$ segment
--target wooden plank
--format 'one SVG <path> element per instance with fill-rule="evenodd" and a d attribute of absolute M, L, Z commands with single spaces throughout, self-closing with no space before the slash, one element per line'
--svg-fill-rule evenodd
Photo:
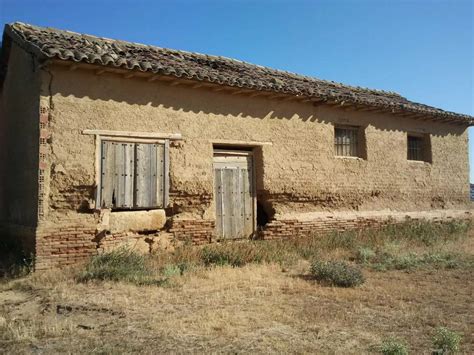
<path fill-rule="evenodd" d="M 164 146 L 165 145 L 161 144 L 156 146 L 156 183 L 157 181 L 156 188 L 156 203 L 158 207 L 165 207 L 164 200 L 164 184 L 165 186 L 164 177 Z"/>
<path fill-rule="evenodd" d="M 242 205 L 242 194 L 243 196 L 242 187 L 242 177 L 241 173 L 242 169 L 237 166 L 234 177 L 234 204 L 235 210 L 234 215 L 234 220 L 236 231 L 236 238 L 240 238 L 244 237 L 244 219 Z"/>
<path fill-rule="evenodd" d="M 182 135 L 179 133 L 164 133 L 142 132 L 124 131 L 102 130 L 87 129 L 82 131 L 82 134 L 100 135 L 105 136 L 131 137 L 142 138 L 153 138 L 170 139 L 174 140 L 178 139 L 182 139 Z"/>
<path fill-rule="evenodd" d="M 230 172 L 230 182 L 229 180 L 230 193 L 231 215 L 231 238 L 239 238 L 239 233 L 238 216 L 240 213 L 236 205 L 238 176 L 237 177 L 238 168 L 231 167 L 229 170 Z"/>
<path fill-rule="evenodd" d="M 114 207 L 115 197 L 115 153 L 115 143 L 112 142 L 102 141 L 101 146 L 101 181 L 100 185 L 101 189 L 100 196 L 100 206 L 104 208 L 110 208 Z"/>
<path fill-rule="evenodd" d="M 134 185 L 134 181 L 135 153 L 134 144 L 130 143 L 123 144 L 124 152 L 124 176 L 123 180 L 124 188 L 123 187 L 124 193 L 124 207 L 129 208 L 133 208 Z"/>
<path fill-rule="evenodd" d="M 149 161 L 150 166 L 148 179 L 149 193 L 149 206 L 154 207 L 160 205 L 161 207 L 162 202 L 158 203 L 157 198 L 157 187 L 158 183 L 157 170 L 158 166 L 157 165 L 157 153 L 158 145 L 154 144 L 149 144 Z"/>
<path fill-rule="evenodd" d="M 232 181 L 232 175 L 233 171 L 228 168 L 223 170 L 224 179 L 223 183 L 224 189 L 224 215 L 223 213 L 224 221 L 224 238 L 229 239 L 233 237 L 233 226 L 232 222 L 233 216 Z"/>
<path fill-rule="evenodd" d="M 235 140 L 215 139 L 208 141 L 213 144 L 225 146 L 227 145 L 230 146 L 235 146 L 256 147 L 266 145 L 273 145 L 273 143 L 268 141 L 260 142 L 262 141 L 247 141 Z M 229 154 L 235 153 L 235 151 L 229 151 Z"/>
<path fill-rule="evenodd" d="M 114 146 L 115 153 L 114 168 L 114 184 L 113 207 L 120 208 L 124 207 L 124 203 L 125 191 L 123 182 L 124 178 L 124 173 L 125 169 L 124 164 L 124 150 L 123 143 L 115 143 Z"/>
<path fill-rule="evenodd" d="M 214 168 L 214 187 L 215 195 L 214 195 L 216 207 L 216 234 L 219 239 L 223 237 L 222 218 L 222 181 L 222 169 Z"/>
<path fill-rule="evenodd" d="M 246 236 L 250 236 L 253 232 L 253 204 L 251 190 L 251 169 L 243 170 L 243 185 L 244 197 L 243 195 L 244 201 L 244 230 Z"/>
<path fill-rule="evenodd" d="M 149 144 L 136 144 L 135 146 L 136 158 L 135 162 L 136 166 L 135 175 L 135 207 L 150 207 L 150 191 L 149 193 L 150 185 L 150 153 Z"/>
<path fill-rule="evenodd" d="M 163 169 L 164 169 L 163 174 L 163 179 L 164 177 L 163 184 L 163 190 L 164 194 L 163 199 L 163 207 L 168 207 L 169 203 L 169 191 L 170 187 L 169 176 L 170 165 L 169 152 L 169 140 L 166 140 L 164 145 L 164 149 L 163 158 L 164 162 Z"/>

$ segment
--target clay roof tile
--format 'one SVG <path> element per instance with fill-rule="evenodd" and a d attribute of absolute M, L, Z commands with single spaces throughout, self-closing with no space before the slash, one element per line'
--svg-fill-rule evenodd
<path fill-rule="evenodd" d="M 471 116 L 455 113 L 410 101 L 398 94 L 393 92 L 351 86 L 260 66 L 220 56 L 214 56 L 162 48 L 81 34 L 68 31 L 39 27 L 21 23 L 14 23 L 5 26 L 5 34 L 24 48 L 37 55 L 69 61 L 85 62 L 97 65 L 120 67 L 147 72 L 186 78 L 251 89 L 281 92 L 302 96 L 319 98 L 325 100 L 343 100 L 349 103 L 372 106 L 388 109 L 395 109 L 422 114 L 436 118 L 453 120 L 470 125 L 474 122 Z"/>

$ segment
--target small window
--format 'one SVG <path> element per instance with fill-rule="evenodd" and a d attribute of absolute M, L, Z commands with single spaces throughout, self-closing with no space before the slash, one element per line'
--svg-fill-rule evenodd
<path fill-rule="evenodd" d="M 407 139 L 407 159 L 413 161 L 420 161 L 431 162 L 431 151 L 430 140 L 429 135 L 408 134 Z"/>
<path fill-rule="evenodd" d="M 101 208 L 122 209 L 135 209 L 162 208 L 166 207 L 168 198 L 168 143 L 136 143 L 102 140 L 101 145 L 101 173 L 99 199 Z"/>
<path fill-rule="evenodd" d="M 359 140 L 359 127 L 339 127 L 335 126 L 335 155 L 339 156 L 360 157 Z"/>

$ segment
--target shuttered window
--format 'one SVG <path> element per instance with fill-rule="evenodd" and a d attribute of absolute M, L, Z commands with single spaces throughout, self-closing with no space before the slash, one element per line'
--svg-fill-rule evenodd
<path fill-rule="evenodd" d="M 166 207 L 168 199 L 168 145 L 167 140 L 164 144 L 154 143 L 137 143 L 110 141 L 103 140 L 101 144 L 101 174 L 100 197 L 100 207 L 115 209 L 135 209 L 158 208 Z"/>
<path fill-rule="evenodd" d="M 358 147 L 358 127 L 339 127 L 335 126 L 335 152 L 336 156 L 344 156 L 357 157 L 359 156 Z"/>

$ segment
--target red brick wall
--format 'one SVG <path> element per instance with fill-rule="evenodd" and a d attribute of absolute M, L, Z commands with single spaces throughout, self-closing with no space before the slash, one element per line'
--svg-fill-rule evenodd
<path fill-rule="evenodd" d="M 205 244 L 211 242 L 214 236 L 215 220 L 170 220 L 170 227 L 168 231 L 173 234 L 176 239 L 182 241 L 190 242 L 194 244 Z"/>
<path fill-rule="evenodd" d="M 35 269 L 38 270 L 48 269 L 78 263 L 97 253 L 97 244 L 94 240 L 95 234 L 95 228 L 86 227 L 79 225 L 71 225 L 66 227 L 62 227 L 57 229 L 39 229 L 36 234 L 36 244 Z"/>
<path fill-rule="evenodd" d="M 457 213 L 452 216 L 441 215 L 437 216 L 432 213 L 412 212 L 413 213 L 402 214 L 384 215 L 369 217 L 355 216 L 351 217 L 335 216 L 328 216 L 306 221 L 300 221 L 295 219 L 279 220 L 275 220 L 268 223 L 260 235 L 264 239 L 268 240 L 302 236 L 306 236 L 315 233 L 323 233 L 333 231 L 340 231 L 367 228 L 377 228 L 391 224 L 402 223 L 409 220 L 428 220 L 432 222 L 446 222 L 452 220 L 473 220 L 473 215 L 471 212 Z"/>

